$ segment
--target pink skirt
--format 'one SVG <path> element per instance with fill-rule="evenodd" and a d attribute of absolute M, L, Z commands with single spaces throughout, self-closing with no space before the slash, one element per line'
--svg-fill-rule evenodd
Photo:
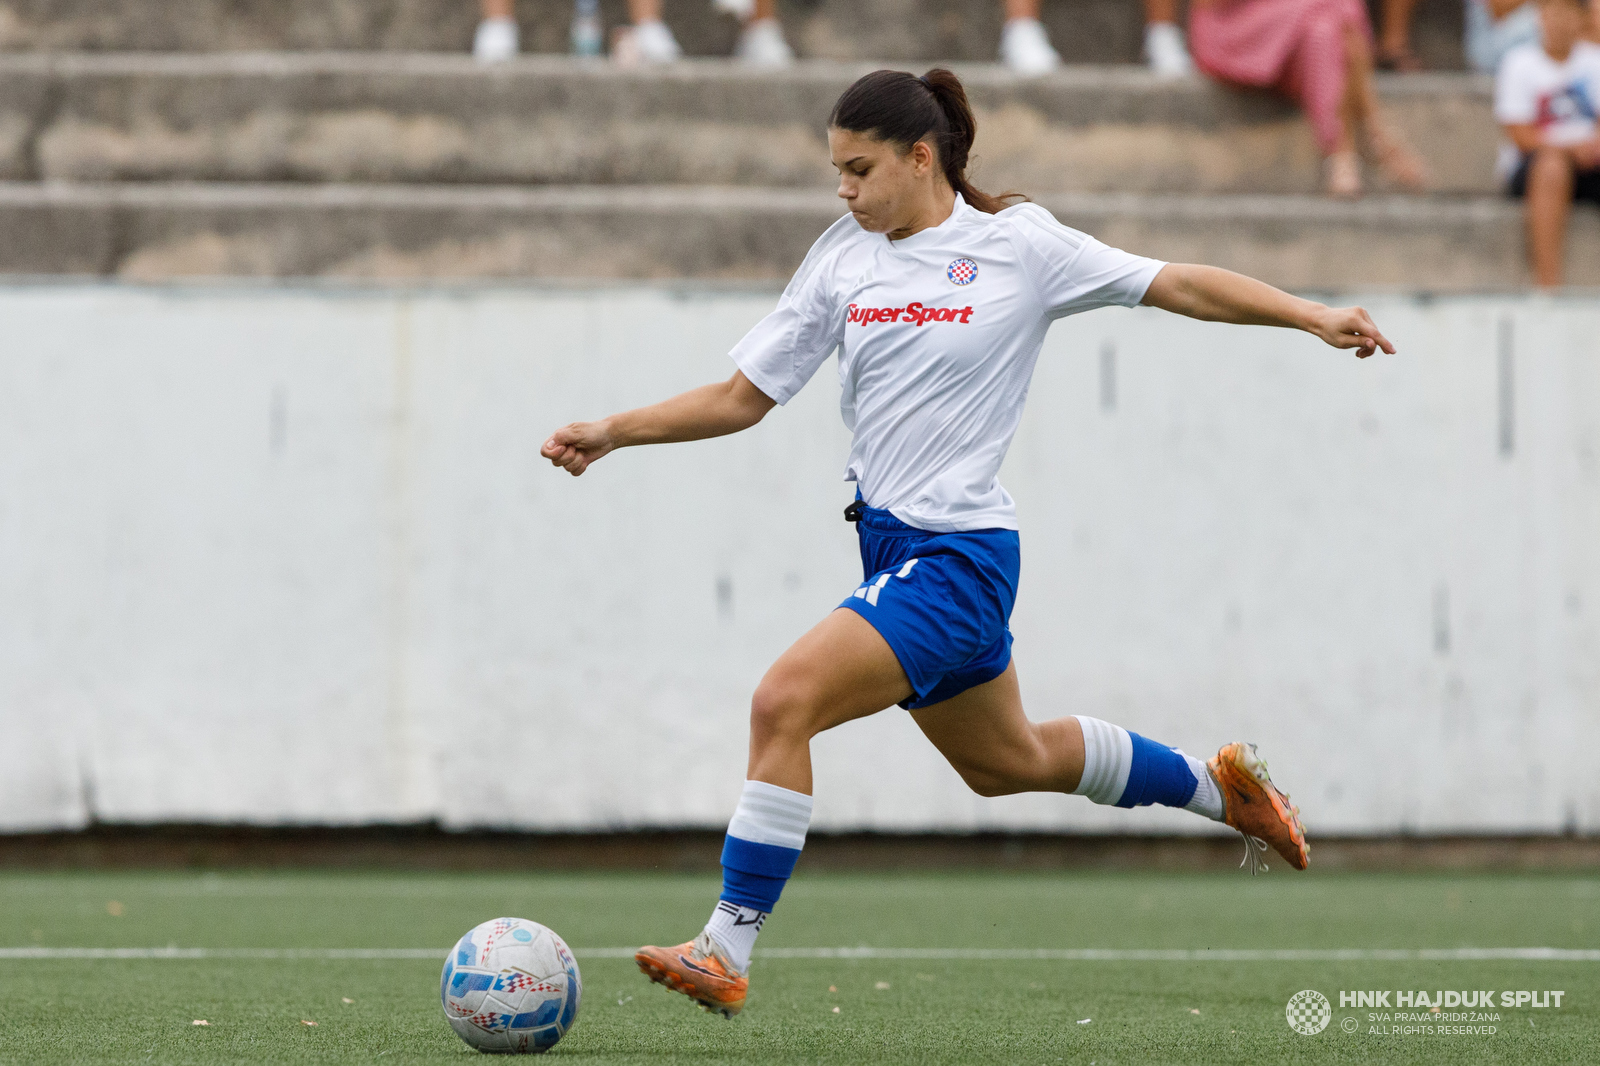
<path fill-rule="evenodd" d="M 1297 101 L 1306 113 L 1324 154 L 1334 151 L 1344 130 L 1339 110 L 1344 95 L 1346 78 L 1345 27 L 1355 25 L 1370 43 L 1373 33 L 1363 0 L 1219 0 L 1211 5 L 1192 5 L 1189 26 L 1189 46 L 1197 68 L 1216 80 L 1237 86 L 1271 89 Z"/>

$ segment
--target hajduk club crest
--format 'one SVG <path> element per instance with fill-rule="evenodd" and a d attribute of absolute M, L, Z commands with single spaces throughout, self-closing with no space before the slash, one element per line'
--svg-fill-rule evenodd
<path fill-rule="evenodd" d="M 978 272 L 978 265 L 973 259 L 966 257 L 961 257 L 952 261 L 947 268 L 947 278 L 954 284 L 958 286 L 965 286 L 976 279 Z"/>

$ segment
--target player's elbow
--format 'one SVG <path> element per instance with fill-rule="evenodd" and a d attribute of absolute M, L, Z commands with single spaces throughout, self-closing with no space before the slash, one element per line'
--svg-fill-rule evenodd
<path fill-rule="evenodd" d="M 739 371 L 728 382 L 725 396 L 726 432 L 731 433 L 750 428 L 760 422 L 775 405 L 774 401 L 754 385 Z"/>
<path fill-rule="evenodd" d="M 750 428 L 759 423 L 772 408 L 774 404 L 763 396 L 758 402 L 745 401 L 739 412 L 739 423 L 738 428 L 741 430 Z"/>

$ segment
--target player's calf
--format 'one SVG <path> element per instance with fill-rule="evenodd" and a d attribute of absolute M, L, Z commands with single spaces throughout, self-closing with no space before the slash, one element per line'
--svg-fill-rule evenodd
<path fill-rule="evenodd" d="M 1225 820 L 1222 795 L 1203 762 L 1177 749 L 1172 748 L 1107 722 L 1086 716 L 1076 716 L 1083 734 L 1084 767 L 1074 794 L 1082 795 L 1097 803 L 1127 808 L 1155 804 L 1183 808 L 1218 821 Z"/>

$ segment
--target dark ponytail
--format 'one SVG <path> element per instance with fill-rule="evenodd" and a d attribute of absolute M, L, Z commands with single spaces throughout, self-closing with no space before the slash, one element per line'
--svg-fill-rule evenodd
<path fill-rule="evenodd" d="M 830 127 L 865 134 L 894 144 L 906 153 L 921 139 L 932 143 L 948 184 L 972 207 L 992 215 L 1010 205 L 1006 201 L 1027 198 L 1013 191 L 994 197 L 968 184 L 965 172 L 977 125 L 960 79 L 948 69 L 936 68 L 919 78 L 903 71 L 880 70 L 861 77 L 844 92 L 835 105 L 829 119 Z"/>

